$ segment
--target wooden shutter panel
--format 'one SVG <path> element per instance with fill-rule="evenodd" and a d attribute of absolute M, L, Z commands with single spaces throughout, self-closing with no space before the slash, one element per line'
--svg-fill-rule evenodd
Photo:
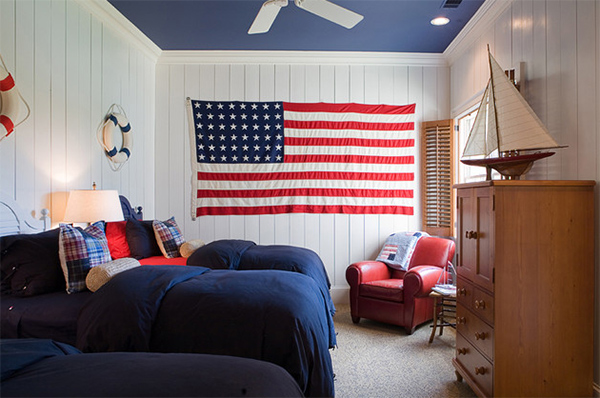
<path fill-rule="evenodd" d="M 431 235 L 444 236 L 453 236 L 453 195 L 452 188 L 454 181 L 454 121 L 450 119 L 438 121 L 426 122 L 422 123 L 421 146 L 422 176 L 422 204 L 423 230 Z"/>

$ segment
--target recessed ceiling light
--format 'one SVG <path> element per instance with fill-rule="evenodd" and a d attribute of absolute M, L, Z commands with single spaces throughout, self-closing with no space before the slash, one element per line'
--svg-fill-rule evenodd
<path fill-rule="evenodd" d="M 442 26 L 447 24 L 451 21 L 446 17 L 438 17 L 433 19 L 429 22 L 433 25 L 438 26 Z"/>

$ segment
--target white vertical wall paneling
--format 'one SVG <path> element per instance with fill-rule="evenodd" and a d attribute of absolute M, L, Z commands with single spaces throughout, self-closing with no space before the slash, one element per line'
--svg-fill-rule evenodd
<path fill-rule="evenodd" d="M 578 140 L 577 157 L 578 177 L 584 179 L 600 179 L 596 172 L 598 157 L 595 152 L 599 135 L 595 130 L 595 114 L 599 112 L 598 100 L 595 88 L 597 84 L 595 72 L 597 67 L 596 62 L 595 46 L 591 44 L 595 42 L 595 32 L 599 27 L 595 27 L 595 9 L 599 2 L 580 0 L 577 3 L 577 81 L 577 100 Z"/>
<path fill-rule="evenodd" d="M 106 110 L 103 105 L 102 98 L 102 89 L 103 85 L 102 78 L 103 52 L 102 50 L 103 30 L 101 23 L 95 19 L 91 19 L 90 57 L 91 63 L 90 67 L 91 79 L 90 89 L 91 107 L 91 115 L 88 126 L 91 133 L 96 134 Z M 102 176 L 102 166 L 105 161 L 103 152 L 96 149 L 101 148 L 95 135 L 94 135 L 91 141 L 88 151 L 91 170 L 90 177 L 92 182 L 100 183 Z"/>
<path fill-rule="evenodd" d="M 578 131 L 577 118 L 577 42 L 577 15 L 576 11 L 577 3 L 573 1 L 561 1 L 561 8 L 560 34 L 561 46 L 561 70 L 560 74 L 561 78 L 561 129 L 566 132 L 562 138 L 565 140 L 559 144 L 568 146 L 568 148 L 562 149 L 564 158 L 562 165 L 561 177 L 565 179 L 575 179 L 577 175 L 577 162 L 572 160 L 577 159 L 578 135 L 574 132 Z"/>
<path fill-rule="evenodd" d="M 168 157 L 169 177 L 168 191 L 169 195 L 169 213 L 165 215 L 165 219 L 172 216 L 180 223 L 189 214 L 185 214 L 185 199 L 183 198 L 185 179 L 185 170 L 190 168 L 189 163 L 185 164 L 185 152 L 189 152 L 189 144 L 186 139 L 185 130 L 185 102 L 184 89 L 185 85 L 184 76 L 184 65 L 174 65 L 170 67 L 170 73 L 169 80 L 171 89 L 169 99 L 169 140 L 168 147 L 163 149 L 163 155 Z"/>
<path fill-rule="evenodd" d="M 549 132 L 559 145 L 563 145 L 565 132 L 561 127 L 561 39 L 560 35 L 561 17 L 561 2 L 546 2 L 546 32 L 547 30 L 546 57 L 547 62 L 546 71 L 547 75 L 546 80 L 547 109 L 546 126 Z M 561 166 L 565 152 L 563 149 L 557 150 L 548 163 L 548 179 L 558 179 L 561 174 Z"/>
<path fill-rule="evenodd" d="M 34 97 L 29 100 L 30 105 L 35 111 L 31 116 L 35 129 L 35 169 L 44 171 L 35 175 L 35 187 L 34 198 L 36 202 L 34 208 L 38 211 L 43 208 L 49 208 L 50 204 L 48 194 L 52 188 L 51 168 L 52 164 L 51 153 L 51 115 L 51 98 L 50 94 L 51 82 L 51 75 L 49 65 L 51 65 L 51 33 L 52 29 L 51 22 L 48 17 L 52 12 L 52 2 L 35 2 L 34 40 L 36 44 L 34 58 Z"/>
<path fill-rule="evenodd" d="M 19 85 L 19 77 L 15 71 L 15 0 L 11 1 L 0 1 L 0 29 L 2 34 L 0 34 L 0 53 L 8 70 L 13 76 L 13 77 Z M 0 144 L 0 188 L 2 192 L 16 199 L 15 192 L 15 176 L 14 172 L 15 164 L 15 141 L 14 134 L 4 139 Z"/>
<path fill-rule="evenodd" d="M 189 135 L 189 129 L 194 127 L 188 125 L 188 115 L 186 114 L 184 119 L 185 123 L 184 144 L 184 178 L 183 199 L 184 203 L 182 215 L 183 219 L 177 219 L 178 224 L 182 230 L 184 237 L 194 236 L 198 236 L 197 225 L 192 219 L 190 214 L 191 210 L 191 197 L 192 193 L 191 180 L 195 177 L 192 172 L 192 164 L 195 164 L 196 158 L 192 153 L 196 150 L 194 142 Z M 182 101 L 189 97 L 191 99 L 196 100 L 200 99 L 200 68 L 196 65 L 185 65 L 184 74 L 184 89 Z"/>
<path fill-rule="evenodd" d="M 66 50 L 65 42 L 66 32 L 66 4 L 64 0 L 52 0 L 52 61 L 51 68 L 52 74 L 51 99 L 52 113 L 51 118 L 52 150 L 52 177 L 53 181 L 52 188 L 51 217 L 55 221 L 62 220 L 67 199 L 66 146 Z M 18 170 L 13 170 L 17 176 Z"/>
<path fill-rule="evenodd" d="M 79 116 L 77 129 L 81 139 L 78 154 L 79 165 L 80 173 L 78 186 L 85 188 L 91 187 L 92 181 L 91 171 L 92 165 L 88 158 L 89 148 L 93 150 L 99 148 L 95 137 L 96 129 L 90 125 L 90 120 L 94 119 L 91 112 L 91 59 L 90 54 L 91 50 L 90 46 L 91 42 L 91 15 L 85 10 L 79 9 L 77 14 L 78 20 L 78 41 L 77 45 L 78 49 L 78 58 L 77 60 L 79 73 L 77 83 L 79 96 L 76 111 Z"/>
<path fill-rule="evenodd" d="M 171 88 L 170 85 L 170 67 L 165 65 L 157 65 L 156 70 L 157 74 L 156 85 L 156 90 L 162 94 L 156 96 L 156 112 L 155 163 L 156 167 L 155 182 L 156 189 L 163 194 L 155 194 L 155 200 L 156 208 L 154 216 L 159 219 L 166 219 L 169 208 L 169 196 L 167 191 L 169 184 L 169 159 L 165 152 L 168 151 L 168 147 L 170 111 L 169 101 Z"/>
<path fill-rule="evenodd" d="M 16 26 L 16 55 L 15 69 L 18 73 L 18 88 L 21 94 L 31 104 L 34 97 L 34 37 L 31 33 L 34 29 L 34 8 L 32 0 L 16 2 L 16 17 L 19 22 Z M 30 117 L 13 132 L 17 147 L 27 149 L 16 158 L 16 166 L 22 174 L 16 181 L 16 200 L 27 209 L 33 209 L 35 205 L 34 197 L 29 193 L 34 192 L 35 168 L 34 160 L 35 146 L 34 134 L 35 120 Z"/>

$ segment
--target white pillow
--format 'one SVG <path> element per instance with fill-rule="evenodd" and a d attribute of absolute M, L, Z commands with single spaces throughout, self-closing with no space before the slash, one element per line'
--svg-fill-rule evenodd
<path fill-rule="evenodd" d="M 133 258 L 122 258 L 102 264 L 92 268 L 89 272 L 85 280 L 87 288 L 91 291 L 94 292 L 104 285 L 106 283 L 113 277 L 121 272 L 137 267 L 141 265 L 139 261 Z"/>

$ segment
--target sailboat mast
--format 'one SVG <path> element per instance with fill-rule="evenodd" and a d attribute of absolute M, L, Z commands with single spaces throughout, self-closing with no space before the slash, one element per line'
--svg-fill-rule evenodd
<path fill-rule="evenodd" d="M 489 44 L 487 44 L 488 56 L 488 62 L 490 73 L 490 77 L 491 85 L 490 83 L 491 98 L 494 104 L 496 100 L 495 96 L 494 85 L 494 74 L 492 70 L 491 54 Z M 500 135 L 498 129 L 498 117 L 497 110 L 496 106 L 493 106 L 493 110 L 496 123 L 494 123 L 494 127 L 496 131 L 495 137 L 496 139 L 496 143 L 498 150 L 498 156 L 501 156 Z"/>

